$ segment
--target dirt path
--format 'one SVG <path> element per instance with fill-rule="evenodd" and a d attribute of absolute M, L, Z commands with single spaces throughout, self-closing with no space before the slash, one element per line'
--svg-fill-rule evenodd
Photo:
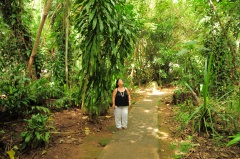
<path fill-rule="evenodd" d="M 51 141 L 48 147 L 30 151 L 20 155 L 20 158 L 29 159 L 86 159 L 112 159 L 123 158 L 130 159 L 132 158 L 145 159 L 171 158 L 172 151 L 170 149 L 171 141 L 172 141 L 169 129 L 171 126 L 167 123 L 171 123 L 169 117 L 172 111 L 172 106 L 167 105 L 171 100 L 171 93 L 174 89 L 163 89 L 160 91 L 156 91 L 152 93 L 145 91 L 141 92 L 140 94 L 136 93 L 133 94 L 137 103 L 133 104 L 129 116 L 129 129 L 122 131 L 117 131 L 115 127 L 114 117 L 109 118 L 105 116 L 100 117 L 100 123 L 94 124 L 88 121 L 86 115 L 84 118 L 84 124 L 83 126 L 86 131 L 81 132 L 80 129 L 79 118 L 81 111 L 80 109 L 72 109 L 54 113 L 54 125 L 59 134 L 52 134 Z M 107 155 L 114 155 L 112 157 Z"/>
<path fill-rule="evenodd" d="M 151 92 L 144 91 L 140 93 L 132 93 L 133 100 L 138 102 L 132 105 L 130 112 L 129 126 L 128 130 L 120 131 L 116 131 L 115 124 L 113 116 L 99 116 L 99 123 L 92 123 L 88 121 L 87 116 L 84 116 L 83 127 L 85 131 L 80 130 L 80 116 L 81 110 L 77 108 L 72 108 L 68 110 L 64 110 L 53 113 L 53 120 L 56 133 L 51 134 L 51 140 L 47 147 L 43 148 L 28 150 L 23 153 L 16 152 L 15 158 L 24 159 L 98 159 L 115 159 L 119 158 L 134 159 L 150 159 L 164 159 L 181 158 L 181 156 L 187 159 L 229 158 L 240 159 L 240 149 L 238 145 L 226 147 L 227 138 L 216 141 L 203 134 L 202 136 L 197 136 L 191 132 L 191 126 L 180 132 L 178 130 L 181 123 L 175 120 L 178 107 L 171 105 L 172 95 L 174 88 L 168 88 L 157 91 Z M 19 145 L 21 140 L 19 134 L 24 131 L 26 123 L 21 120 L 1 124 L 5 132 L 0 148 L 0 159 L 8 159 L 6 151 L 10 150 L 14 145 Z"/>
<path fill-rule="evenodd" d="M 122 158 L 131 159 L 160 159 L 158 158 L 165 159 L 172 158 L 172 152 L 170 148 L 171 143 L 169 131 L 166 119 L 165 117 L 170 115 L 167 106 L 168 101 L 172 93 L 173 89 L 164 89 L 160 91 L 154 91 L 151 93 L 147 92 L 145 98 L 137 102 L 133 107 L 130 112 L 129 117 L 129 122 L 128 129 L 119 131 L 115 133 L 111 142 L 107 145 L 97 159 L 112 159 L 110 158 L 119 159 L 124 159 Z"/>

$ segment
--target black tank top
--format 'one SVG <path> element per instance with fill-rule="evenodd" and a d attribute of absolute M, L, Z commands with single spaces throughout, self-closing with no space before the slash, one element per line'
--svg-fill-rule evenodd
<path fill-rule="evenodd" d="M 117 88 L 117 91 L 115 101 L 115 105 L 118 106 L 129 106 L 128 92 L 127 94 L 126 87 L 124 91 L 125 92 L 119 92 Z"/>

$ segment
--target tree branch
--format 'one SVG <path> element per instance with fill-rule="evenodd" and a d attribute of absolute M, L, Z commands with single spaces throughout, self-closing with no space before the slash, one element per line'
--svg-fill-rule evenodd
<path fill-rule="evenodd" d="M 40 26 L 39 26 L 35 42 L 34 43 L 34 44 L 31 54 L 28 64 L 27 69 L 27 76 L 30 77 L 31 77 L 31 71 L 32 65 L 34 61 L 35 56 L 37 52 L 37 49 L 39 45 L 41 35 L 43 27 L 49 11 L 51 6 L 51 4 L 53 0 L 48 0 L 47 6 L 46 7 L 43 13 L 42 20 L 41 18 Z"/>

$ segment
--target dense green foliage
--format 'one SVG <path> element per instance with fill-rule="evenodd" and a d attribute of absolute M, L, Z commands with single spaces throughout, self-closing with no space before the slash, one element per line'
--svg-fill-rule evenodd
<path fill-rule="evenodd" d="M 16 118 L 28 117 L 33 114 L 32 118 L 27 121 L 29 125 L 23 137 L 26 144 L 31 145 L 30 141 L 43 142 L 48 142 L 48 131 L 46 122 L 49 117 L 38 111 L 32 111 L 33 106 L 42 106 L 50 109 L 52 108 L 63 109 L 76 106 L 85 109 L 91 120 L 96 120 L 99 115 L 106 113 L 111 103 L 111 95 L 116 78 L 122 78 L 127 86 L 133 88 L 151 81 L 157 81 L 158 85 L 170 84 L 178 86 L 177 94 L 191 92 L 199 100 L 194 107 L 192 99 L 179 106 L 178 118 L 185 126 L 192 122 L 194 130 L 200 134 L 205 132 L 210 136 L 230 136 L 234 138 L 228 145 L 239 142 L 239 115 L 240 111 L 239 84 L 240 73 L 239 38 L 240 5 L 238 1 L 231 1 L 191 0 L 187 1 L 169 0 L 146 0 L 142 1 L 136 0 L 108 0 L 61 0 L 52 2 L 50 11 L 44 26 L 33 68 L 31 74 L 31 78 L 26 77 L 27 63 L 35 40 L 40 20 L 43 16 L 47 0 L 5 0 L 0 2 L 0 121 L 7 121 Z M 35 129 L 37 126 L 45 131 Z M 229 133 L 221 134 L 224 130 Z"/>
<path fill-rule="evenodd" d="M 123 1 L 114 1 L 94 0 L 90 1 L 85 0 L 81 1 L 76 1 L 76 12 L 75 25 L 79 32 L 83 37 L 80 46 L 82 53 L 80 54 L 82 65 L 81 69 L 79 73 L 81 75 L 80 80 L 82 81 L 80 87 L 83 90 L 79 93 L 84 94 L 83 101 L 87 108 L 91 118 L 94 115 L 99 114 L 99 110 L 106 109 L 111 99 L 112 83 L 109 81 L 114 81 L 120 73 L 122 67 L 124 67 L 124 61 L 132 51 L 134 39 L 133 33 L 134 29 L 129 18 L 128 11 Z M 79 12 L 79 7 L 82 10 Z"/>

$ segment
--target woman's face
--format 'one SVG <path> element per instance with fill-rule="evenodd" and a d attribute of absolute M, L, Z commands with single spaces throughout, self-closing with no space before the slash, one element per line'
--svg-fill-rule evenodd
<path fill-rule="evenodd" d="M 124 83 L 123 82 L 121 79 L 119 79 L 118 84 L 118 86 L 123 86 Z"/>

